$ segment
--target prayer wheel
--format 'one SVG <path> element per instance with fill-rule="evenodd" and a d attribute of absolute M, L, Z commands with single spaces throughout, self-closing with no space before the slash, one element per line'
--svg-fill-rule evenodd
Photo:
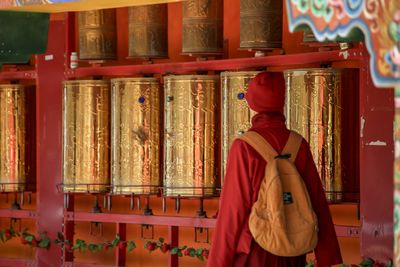
<path fill-rule="evenodd" d="M 302 70 L 289 70 L 284 72 L 287 90 L 286 97 L 286 117 L 288 128 L 297 131 L 309 142 L 312 154 L 321 178 L 326 194 L 327 200 L 331 202 L 341 201 L 342 197 L 342 182 L 341 137 L 341 74 L 339 70 L 335 69 L 304 69 Z"/>
<path fill-rule="evenodd" d="M 29 152 L 26 151 L 27 137 L 26 125 L 27 125 L 26 89 L 23 85 L 11 84 L 0 85 L 0 192 L 18 192 L 23 191 L 26 189 L 28 178 L 28 167 L 27 156 Z"/>
<path fill-rule="evenodd" d="M 183 37 L 182 52 L 188 54 L 192 53 L 195 54 L 209 54 L 222 53 L 223 49 L 223 0 L 188 0 L 182 2 L 183 8 Z"/>
<path fill-rule="evenodd" d="M 160 133 L 161 129 L 160 96 L 161 89 L 159 79 L 155 78 L 123 78 L 111 80 L 112 86 L 112 157 L 112 190 L 114 194 L 154 194 L 158 193 L 158 189 L 162 185 L 160 173 L 161 167 L 161 141 Z"/>
<path fill-rule="evenodd" d="M 282 11 L 283 1 L 259 0 L 240 0 L 240 47 L 243 48 L 265 49 L 282 48 Z"/>
<path fill-rule="evenodd" d="M 110 85 L 109 81 L 95 80 L 64 81 L 63 100 L 63 182 L 62 188 L 64 192 L 83 192 L 100 193 L 108 190 L 110 183 Z"/>
<path fill-rule="evenodd" d="M 174 76 L 165 76 L 165 112 L 164 161 L 164 194 L 167 196 L 198 196 L 202 197 L 213 196 L 216 192 L 218 168 L 216 161 L 216 152 L 218 154 L 216 130 L 217 93 L 219 80 L 219 76 L 197 75 L 190 75 Z"/>
<path fill-rule="evenodd" d="M 79 58 L 86 60 L 101 60 L 116 59 L 116 20 L 115 9 L 105 9 L 103 10 L 95 10 L 78 12 L 79 42 Z"/>
<path fill-rule="evenodd" d="M 168 56 L 168 34 L 167 25 L 168 21 L 167 12 L 167 4 L 159 4 L 157 5 L 150 5 L 134 7 L 129 7 L 129 57 L 136 58 L 162 58 Z"/>
<path fill-rule="evenodd" d="M 221 72 L 222 98 L 222 149 L 221 184 L 222 186 L 225 176 L 226 160 L 227 160 L 229 149 L 234 139 L 235 139 L 248 130 L 251 125 L 251 118 L 255 113 L 251 110 L 250 110 L 244 97 L 248 87 L 250 80 L 256 76 L 258 72 L 254 71 L 247 72 Z"/>

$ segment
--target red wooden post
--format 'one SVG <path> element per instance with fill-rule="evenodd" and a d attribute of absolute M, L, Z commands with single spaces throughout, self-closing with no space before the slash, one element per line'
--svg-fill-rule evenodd
<path fill-rule="evenodd" d="M 169 236 L 169 240 L 171 247 L 175 247 L 179 246 L 179 227 L 177 226 L 169 226 L 168 228 Z M 178 255 L 172 255 L 170 254 L 168 261 L 168 266 L 171 267 L 178 267 L 179 265 L 179 260 Z"/>
<path fill-rule="evenodd" d="M 62 232 L 63 214 L 63 195 L 57 189 L 57 184 L 61 183 L 61 153 L 62 149 L 61 140 L 62 96 L 62 81 L 64 78 L 64 32 L 65 26 L 63 21 L 51 21 L 49 29 L 47 50 L 45 54 L 37 56 L 36 104 L 37 158 L 37 210 L 38 214 L 37 223 L 37 231 L 42 232 L 46 231 L 51 239 L 57 238 L 57 232 Z M 37 265 L 43 267 L 62 266 L 61 250 L 59 246 L 52 244 L 49 250 L 37 249 Z"/>
<path fill-rule="evenodd" d="M 360 194 L 362 227 L 361 232 L 361 256 L 374 258 L 379 261 L 387 263 L 390 258 L 393 258 L 393 188 L 393 162 L 394 158 L 393 149 L 394 95 L 393 89 L 378 89 L 374 87 L 371 78 L 368 58 L 365 58 L 360 70 L 360 147 L 360 160 L 359 164 L 360 176 Z"/>
<path fill-rule="evenodd" d="M 125 266 L 126 256 L 126 248 L 119 248 L 119 246 L 116 250 L 116 266 Z M 117 223 L 116 226 L 116 234 L 117 232 L 120 236 L 120 240 L 122 241 L 126 241 L 126 224 L 122 223 Z"/>

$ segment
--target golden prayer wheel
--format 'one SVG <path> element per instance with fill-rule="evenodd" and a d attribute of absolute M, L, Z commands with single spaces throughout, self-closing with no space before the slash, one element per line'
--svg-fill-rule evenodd
<path fill-rule="evenodd" d="M 265 49 L 280 48 L 282 47 L 282 11 L 283 1 L 259 0 L 240 0 L 240 47 L 243 48 Z"/>
<path fill-rule="evenodd" d="M 89 192 L 98 193 L 107 191 L 110 184 L 110 84 L 108 81 L 96 80 L 76 80 L 74 81 L 65 81 L 63 95 L 63 183 L 62 187 L 64 192 Z"/>
<path fill-rule="evenodd" d="M 197 75 L 183 75 L 181 76 L 166 76 L 164 81 L 165 87 L 165 134 L 164 138 L 165 142 L 164 150 L 164 194 L 168 196 L 213 196 L 216 192 L 218 168 L 216 161 L 217 146 L 216 123 L 217 100 L 216 95 L 218 88 L 219 76 Z"/>
<path fill-rule="evenodd" d="M 183 40 L 182 49 L 183 53 L 206 54 L 222 53 L 223 49 L 223 0 L 188 0 L 182 2 L 183 6 Z"/>
<path fill-rule="evenodd" d="M 134 57 L 153 58 L 162 58 L 168 56 L 168 34 L 167 25 L 168 21 L 167 12 L 167 4 L 159 4 L 157 5 L 150 5 L 134 7 L 129 7 L 129 57 L 136 58 Z"/>
<path fill-rule="evenodd" d="M 225 176 L 225 171 L 228 154 L 231 145 L 234 140 L 249 129 L 251 125 L 251 119 L 255 112 L 249 109 L 248 105 L 244 97 L 247 90 L 249 81 L 256 76 L 260 72 L 252 71 L 247 72 L 221 72 L 222 98 L 222 151 L 221 184 L 222 186 Z"/>
<path fill-rule="evenodd" d="M 162 185 L 160 176 L 161 164 L 160 118 L 161 114 L 160 109 L 160 93 L 161 89 L 159 79 L 155 78 L 120 78 L 122 79 L 112 79 L 112 186 L 114 194 L 154 194 L 158 193 L 158 189 Z"/>
<path fill-rule="evenodd" d="M 0 192 L 17 192 L 25 190 L 28 179 L 28 167 L 26 146 L 27 138 L 26 124 L 27 124 L 26 90 L 23 85 L 9 84 L 4 85 L 0 85 Z"/>
<path fill-rule="evenodd" d="M 115 9 L 105 9 L 103 10 L 95 10 L 78 12 L 79 38 L 79 58 L 87 60 L 99 60 L 116 59 L 116 20 Z"/>
<path fill-rule="evenodd" d="M 312 154 L 321 178 L 326 194 L 327 200 L 331 202 L 341 201 L 342 197 L 342 182 L 341 137 L 341 74 L 339 70 L 335 69 L 305 69 L 301 70 L 289 70 L 284 72 L 287 90 L 286 102 L 286 116 L 287 124 L 289 128 L 298 132 L 309 142 Z"/>

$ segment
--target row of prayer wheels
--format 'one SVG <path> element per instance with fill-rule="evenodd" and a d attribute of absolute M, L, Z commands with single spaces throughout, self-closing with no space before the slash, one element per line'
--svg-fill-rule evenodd
<path fill-rule="evenodd" d="M 77 80 L 64 82 L 63 111 L 63 183 L 62 187 L 64 192 L 110 192 L 114 194 L 156 194 L 161 187 L 165 196 L 195 196 L 208 197 L 216 195 L 218 187 L 223 184 L 224 170 L 229 147 L 233 140 L 249 128 L 253 113 L 248 107 L 244 98 L 249 80 L 255 76 L 258 72 L 222 72 L 220 76 L 202 75 L 169 75 L 164 77 L 163 86 L 157 78 L 122 78 L 109 80 Z M 341 72 L 334 69 L 305 69 L 284 71 L 287 88 L 286 114 L 288 127 L 300 133 L 308 140 L 329 200 L 340 201 L 342 188 L 341 175 Z"/>
<path fill-rule="evenodd" d="M 188 54 L 220 54 L 223 50 L 223 0 L 188 0 L 182 2 L 182 52 Z M 168 15 L 167 4 L 159 4 L 134 7 L 129 7 L 129 57 L 136 58 L 163 58 L 168 56 Z M 240 0 L 240 48 L 270 49 L 282 47 L 282 1 L 256 0 Z M 79 44 L 79 59 L 96 60 L 116 59 L 117 40 L 116 23 L 116 10 L 112 9 L 78 12 Z"/>

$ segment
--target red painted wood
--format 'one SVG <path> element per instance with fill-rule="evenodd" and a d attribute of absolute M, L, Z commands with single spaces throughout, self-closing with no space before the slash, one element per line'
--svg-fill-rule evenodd
<path fill-rule="evenodd" d="M 24 218 L 31 219 L 35 219 L 37 215 L 36 211 L 32 210 L 15 210 L 5 209 L 1 209 L 0 212 L 0 217 L 7 218 L 7 217 L 12 218 L 19 218 L 23 219 Z"/>
<path fill-rule="evenodd" d="M 34 70 L 19 70 L 15 71 L 8 71 L 0 72 L 0 80 L 21 80 L 32 79 L 36 79 L 37 75 L 36 71 Z"/>
<path fill-rule="evenodd" d="M 359 97 L 360 111 L 360 137 L 359 141 L 360 153 L 359 169 L 360 175 L 360 196 L 362 228 L 361 231 L 361 256 L 374 258 L 379 261 L 386 262 L 393 257 L 393 166 L 394 157 L 393 150 L 394 95 L 394 89 L 379 89 L 374 87 L 372 82 L 368 65 L 368 58 L 365 58 L 360 73 L 360 93 Z"/>
<path fill-rule="evenodd" d="M 189 227 L 193 227 L 214 228 L 216 224 L 216 219 L 207 219 L 192 217 L 163 216 L 151 216 L 131 214 L 92 213 L 91 213 L 81 212 L 67 212 L 67 221 L 85 221 L 90 222 L 92 221 L 108 223 L 115 223 L 138 224 L 144 224 L 157 225 L 170 226 Z"/>
<path fill-rule="evenodd" d="M 178 247 L 179 245 L 179 227 L 175 226 L 170 226 L 168 227 L 169 237 L 169 241 L 172 247 Z M 179 260 L 178 255 L 171 255 L 170 253 L 168 260 L 168 267 L 178 267 L 179 263 Z"/>
<path fill-rule="evenodd" d="M 89 76 L 118 75 L 147 74 L 159 73 L 163 74 L 168 73 L 184 73 L 200 71 L 217 70 L 236 70 L 248 68 L 276 66 L 284 66 L 304 64 L 335 61 L 358 60 L 363 57 L 363 50 L 357 49 L 351 49 L 345 52 L 336 50 L 337 51 L 314 52 L 297 54 L 265 56 L 264 57 L 242 58 L 203 61 L 181 62 L 153 64 L 116 66 L 92 67 L 86 67 L 74 69 L 69 69 L 66 74 L 69 78 L 76 77 Z"/>
<path fill-rule="evenodd" d="M 60 21 L 51 21 L 49 29 L 48 46 L 46 53 L 42 55 L 37 55 L 37 70 L 36 91 L 37 149 L 37 210 L 38 214 L 37 225 L 37 231 L 42 232 L 46 231 L 51 239 L 57 238 L 57 232 L 62 232 L 63 214 L 63 195 L 57 191 L 56 185 L 61 183 L 61 153 L 62 149 L 61 144 L 62 92 L 62 81 L 64 78 L 64 34 L 65 27 L 64 22 Z M 38 266 L 43 267 L 47 267 L 62 266 L 62 254 L 59 246 L 51 246 L 50 250 L 37 250 Z M 51 61 L 47 56 L 52 55 Z"/>
<path fill-rule="evenodd" d="M 104 265 L 93 264 L 87 263 L 71 262 L 66 262 L 64 266 L 65 267 L 114 267 L 116 266 Z"/>
<path fill-rule="evenodd" d="M 30 267 L 35 266 L 35 261 L 33 260 L 14 259 L 11 258 L 0 258 L 0 266 L 15 267 Z"/>
<path fill-rule="evenodd" d="M 122 248 L 124 249 L 118 247 L 116 250 L 116 262 L 117 266 L 125 266 L 126 256 L 126 248 Z M 126 241 L 126 224 L 122 223 L 118 223 L 116 226 L 116 234 L 117 232 L 120 236 L 120 240 L 122 241 Z"/>

